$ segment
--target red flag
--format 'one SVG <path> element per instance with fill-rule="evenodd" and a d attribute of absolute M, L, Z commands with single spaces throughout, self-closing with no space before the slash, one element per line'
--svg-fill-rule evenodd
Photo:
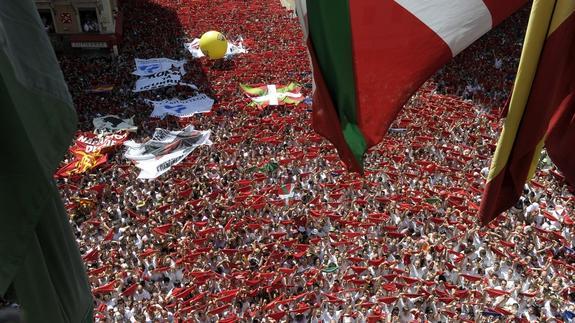
<path fill-rule="evenodd" d="M 105 272 L 111 266 L 103 266 L 89 271 L 88 274 L 88 276 L 96 276 L 100 274 L 101 273 Z"/>
<path fill-rule="evenodd" d="M 104 241 L 111 241 L 113 239 L 114 235 L 114 230 L 112 227 L 108 232 L 104 238 L 103 242 Z"/>
<path fill-rule="evenodd" d="M 275 312 L 268 315 L 268 317 L 276 321 L 280 321 L 287 313 L 286 311 L 278 311 L 280 312 Z"/>
<path fill-rule="evenodd" d="M 127 214 L 131 217 L 137 220 L 139 217 L 139 215 L 134 211 L 130 209 L 125 209 Z"/>
<path fill-rule="evenodd" d="M 235 216 L 230 216 L 230 217 L 224 227 L 224 231 L 226 232 L 230 231 L 230 230 L 235 219 Z"/>
<path fill-rule="evenodd" d="M 64 166 L 57 171 L 55 175 L 57 177 L 67 177 L 78 174 L 81 174 L 103 164 L 107 161 L 107 154 L 101 154 L 98 152 L 90 153 L 80 152 L 73 161 Z"/>
<path fill-rule="evenodd" d="M 193 188 L 188 188 L 190 189 L 187 189 L 183 191 L 182 191 L 178 194 L 180 198 L 189 198 L 189 197 L 193 191 Z"/>
<path fill-rule="evenodd" d="M 125 289 L 120 295 L 123 296 L 131 296 L 136 292 L 138 285 L 136 282 Z"/>
<path fill-rule="evenodd" d="M 240 290 L 238 289 L 233 289 L 235 290 L 231 290 L 220 292 L 218 296 L 217 300 L 223 302 L 229 302 L 233 300 L 236 297 Z"/>
<path fill-rule="evenodd" d="M 143 250 L 145 251 L 139 254 L 139 258 L 144 258 L 149 256 L 157 252 L 157 250 L 151 249 L 145 249 L 147 250 Z"/>
<path fill-rule="evenodd" d="M 101 195 L 104 189 L 107 185 L 105 183 L 102 183 L 95 185 L 87 189 L 95 192 L 99 195 Z"/>
<path fill-rule="evenodd" d="M 115 290 L 116 281 L 113 281 L 109 283 L 96 288 L 91 292 L 95 295 L 105 293 L 114 292 Z"/>
<path fill-rule="evenodd" d="M 398 299 L 398 297 L 382 297 L 378 299 L 378 301 L 388 305 L 391 304 L 395 303 Z"/>
<path fill-rule="evenodd" d="M 177 292 L 173 292 L 172 295 L 176 298 L 185 298 L 194 291 L 195 287 L 191 287 L 187 288 L 181 288 L 183 289 Z"/>
<path fill-rule="evenodd" d="M 99 250 L 95 248 L 87 252 L 87 254 L 82 258 L 87 262 L 91 262 L 96 260 L 99 256 Z"/>
<path fill-rule="evenodd" d="M 564 219 L 564 221 L 563 221 L 565 225 L 571 226 L 571 225 L 575 224 L 575 223 L 571 217 L 567 214 L 565 214 Z"/>
<path fill-rule="evenodd" d="M 472 282 L 476 282 L 481 280 L 482 278 L 481 276 L 477 275 L 465 274 L 461 274 L 462 277 Z"/>
<path fill-rule="evenodd" d="M 166 234 L 171 229 L 172 225 L 171 223 L 169 224 L 162 225 L 154 228 L 153 227 L 153 232 L 157 234 L 162 236 Z"/>
<path fill-rule="evenodd" d="M 485 292 L 487 292 L 489 296 L 493 297 L 497 297 L 505 295 L 509 295 L 509 292 L 498 289 L 492 288 L 487 288 L 486 287 Z"/>
<path fill-rule="evenodd" d="M 222 319 L 219 320 L 219 323 L 233 323 L 238 322 L 239 319 L 235 313 L 231 315 L 228 315 L 226 318 Z"/>
<path fill-rule="evenodd" d="M 215 315 L 223 313 L 230 305 L 231 304 L 226 304 L 224 305 L 213 309 L 208 312 L 209 315 Z"/>
<path fill-rule="evenodd" d="M 311 309 L 311 306 L 305 303 L 298 303 L 297 307 L 293 310 L 290 311 L 296 313 L 301 314 L 305 312 L 310 309 Z"/>

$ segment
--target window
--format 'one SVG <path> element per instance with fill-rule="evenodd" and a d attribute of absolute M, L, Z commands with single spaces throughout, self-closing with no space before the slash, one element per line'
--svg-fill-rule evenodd
<path fill-rule="evenodd" d="M 49 33 L 53 33 L 55 32 L 53 19 L 51 11 L 48 9 L 42 9 L 38 10 L 42 23 L 46 32 Z"/>
<path fill-rule="evenodd" d="M 95 33 L 99 32 L 99 27 L 97 15 L 95 9 L 80 9 L 79 12 L 80 21 L 81 25 L 81 29 L 83 32 L 90 33 Z"/>

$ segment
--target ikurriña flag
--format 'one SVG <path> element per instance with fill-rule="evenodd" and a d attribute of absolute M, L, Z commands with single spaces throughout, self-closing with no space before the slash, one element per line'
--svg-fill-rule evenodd
<path fill-rule="evenodd" d="M 430 1 L 412 0 L 397 0 L 393 1 L 369 0 L 354 1 L 346 0 L 297 0 L 296 8 L 306 36 L 312 62 L 315 87 L 313 98 L 313 128 L 336 146 L 343 161 L 352 171 L 362 171 L 363 156 L 367 149 L 379 143 L 402 107 L 413 93 L 436 71 L 453 57 L 525 4 L 527 0 L 471 0 L 463 1 L 441 0 Z"/>
<path fill-rule="evenodd" d="M 287 105 L 297 105 L 305 99 L 301 93 L 301 86 L 296 83 L 292 82 L 287 85 L 277 85 L 273 84 L 257 86 L 251 86 L 240 83 L 240 87 L 251 100 L 251 105 L 263 108 L 268 106 Z"/>
<path fill-rule="evenodd" d="M 552 159 L 565 176 L 566 180 L 573 184 L 575 180 L 575 164 L 573 150 L 575 139 L 575 100 L 575 0 L 539 0 L 534 1 L 509 109 L 494 157 L 480 208 L 480 221 L 485 225 L 516 203 L 522 192 L 525 183 L 534 173 L 544 144 Z"/>

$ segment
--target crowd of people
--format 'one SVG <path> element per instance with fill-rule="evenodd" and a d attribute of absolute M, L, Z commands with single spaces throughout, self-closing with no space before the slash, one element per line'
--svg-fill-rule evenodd
<path fill-rule="evenodd" d="M 199 147 L 187 159 L 156 180 L 137 180 L 139 170 L 122 157 L 122 149 L 111 155 L 107 164 L 84 174 L 57 180 L 93 287 L 96 322 L 474 322 L 479 321 L 570 322 L 575 315 L 575 256 L 574 197 L 545 156 L 534 179 L 525 185 L 525 194 L 517 205 L 486 228 L 478 225 L 477 212 L 489 164 L 502 124 L 498 113 L 509 96 L 530 8 L 525 8 L 479 40 L 428 81 L 408 102 L 382 144 L 367 153 L 365 176 L 347 172 L 330 144 L 312 131 L 309 100 L 297 106 L 251 107 L 238 84 L 286 84 L 293 81 L 303 85 L 303 94 L 310 97 L 312 79 L 306 50 L 297 19 L 276 1 L 174 0 L 122 0 L 125 38 L 118 57 L 58 56 L 79 114 L 79 130 L 91 131 L 93 117 L 110 114 L 134 118 L 139 129 L 131 138 L 138 142 L 148 140 L 156 127 L 177 130 L 190 123 L 200 130 L 211 129 L 213 145 Z M 217 100 L 211 112 L 184 119 L 172 117 L 153 119 L 144 100 L 192 96 L 196 90 L 182 86 L 133 94 L 134 77 L 131 73 L 134 58 L 188 58 L 185 80 Z M 249 52 L 217 64 L 204 58 L 193 60 L 181 45 L 208 30 L 219 30 L 232 39 L 241 36 Z M 294 184 L 293 196 L 281 200 L 277 189 Z M 91 94 L 88 88 L 113 84 L 111 93 Z"/>

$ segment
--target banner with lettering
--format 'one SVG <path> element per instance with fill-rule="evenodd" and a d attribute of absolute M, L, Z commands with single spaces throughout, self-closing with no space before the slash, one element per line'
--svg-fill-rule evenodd
<path fill-rule="evenodd" d="M 143 59 L 135 58 L 135 63 L 136 69 L 132 73 L 133 75 L 144 76 L 151 75 L 162 72 L 170 70 L 179 70 L 181 75 L 185 75 L 186 72 L 184 66 L 187 60 L 175 60 L 167 58 L 159 58 Z"/>
<path fill-rule="evenodd" d="M 137 126 L 134 125 L 133 117 L 127 119 L 123 119 L 116 115 L 107 115 L 102 117 L 97 117 L 93 119 L 93 124 L 96 132 L 101 133 L 113 132 L 124 131 L 128 131 L 132 132 L 137 130 Z"/>
<path fill-rule="evenodd" d="M 169 70 L 156 73 L 148 75 L 142 76 L 137 80 L 135 84 L 135 88 L 132 92 L 139 92 L 177 85 L 180 81 L 182 77 L 179 69 L 174 70 Z"/>
<path fill-rule="evenodd" d="M 114 133 L 110 134 L 102 135 L 95 134 L 91 132 L 82 132 L 74 142 L 74 146 L 70 147 L 70 151 L 75 154 L 79 152 L 92 153 L 97 152 L 101 152 L 106 153 L 114 147 L 118 146 L 124 143 L 127 139 L 129 134 L 126 132 Z"/>
<path fill-rule="evenodd" d="M 179 131 L 170 131 L 165 129 L 157 128 L 154 133 L 152 139 L 144 143 L 137 143 L 133 141 L 127 141 L 123 144 L 128 148 L 124 156 L 128 159 L 133 161 L 137 167 L 141 169 L 138 179 L 152 179 L 156 178 L 169 170 L 172 166 L 176 165 L 186 158 L 193 150 L 202 145 L 211 145 L 210 136 L 210 131 L 203 131 L 195 130 L 192 124 Z"/>
<path fill-rule="evenodd" d="M 155 101 L 147 100 L 147 102 L 153 105 L 154 109 L 151 114 L 152 117 L 164 118 L 167 115 L 172 115 L 178 117 L 188 117 L 198 113 L 205 113 L 211 111 L 214 102 L 215 101 L 204 94 L 200 94 L 184 100 L 174 99 Z"/>

